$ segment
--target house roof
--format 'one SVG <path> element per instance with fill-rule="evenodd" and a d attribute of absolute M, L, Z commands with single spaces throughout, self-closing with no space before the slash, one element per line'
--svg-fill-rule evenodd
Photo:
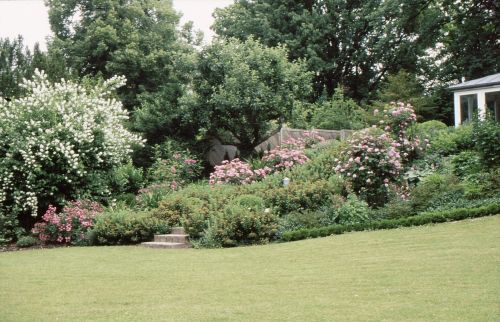
<path fill-rule="evenodd" d="M 449 89 L 454 91 L 458 90 L 471 89 L 475 88 L 492 86 L 496 85 L 500 85 L 500 73 L 498 73 L 487 76 L 481 78 L 468 81 L 458 84 L 450 86 Z"/>

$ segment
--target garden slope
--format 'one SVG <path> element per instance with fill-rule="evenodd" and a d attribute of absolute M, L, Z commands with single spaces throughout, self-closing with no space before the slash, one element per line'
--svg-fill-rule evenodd
<path fill-rule="evenodd" d="M 100 320 L 105 321 L 232 321 L 279 320 L 302 321 L 361 320 L 482 321 L 495 320 L 499 315 L 500 285 L 500 220 L 498 216 L 413 228 L 355 233 L 290 243 L 232 249 L 163 251 L 132 247 L 66 248 L 0 253 L 0 321 Z"/>

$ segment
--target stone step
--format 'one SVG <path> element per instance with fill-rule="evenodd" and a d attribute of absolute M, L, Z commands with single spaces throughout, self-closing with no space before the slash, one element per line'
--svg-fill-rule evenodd
<path fill-rule="evenodd" d="M 144 242 L 140 244 L 145 247 L 154 248 L 169 249 L 188 248 L 190 244 L 184 243 L 162 242 Z"/>
<path fill-rule="evenodd" d="M 165 234 L 161 235 L 154 235 L 154 242 L 163 242 L 182 243 L 186 243 L 188 242 L 188 238 L 189 236 L 185 234 Z"/>
<path fill-rule="evenodd" d="M 184 228 L 182 227 L 173 227 L 171 231 L 171 234 L 177 234 L 181 235 L 186 234 Z"/>

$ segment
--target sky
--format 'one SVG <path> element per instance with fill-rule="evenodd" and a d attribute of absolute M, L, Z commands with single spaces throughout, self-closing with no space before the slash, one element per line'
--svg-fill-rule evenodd
<path fill-rule="evenodd" d="M 19 33 L 23 36 L 25 44 L 32 48 L 35 42 L 39 42 L 43 51 L 46 48 L 45 43 L 45 39 L 51 35 L 48 19 L 48 14 L 43 0 L 0 0 L 0 38 L 15 38 Z M 224 7 L 232 3 L 234 0 L 173 0 L 175 10 L 184 13 L 180 23 L 193 20 L 195 28 L 203 31 L 205 35 L 205 41 L 209 42 L 213 35 L 210 26 L 213 22 L 212 14 L 215 8 L 220 7 Z"/>

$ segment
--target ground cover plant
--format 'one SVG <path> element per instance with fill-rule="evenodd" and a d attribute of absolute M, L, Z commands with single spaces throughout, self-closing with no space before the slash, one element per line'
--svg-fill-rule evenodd
<path fill-rule="evenodd" d="M 500 216 L 420 227 L 347 234 L 325 238 L 288 243 L 233 249 L 161 251 L 136 247 L 77 247 L 0 253 L 0 321 L 104 320 L 109 321 L 146 321 L 167 319 L 178 321 L 319 320 L 359 321 L 364 320 L 492 321 L 500 314 L 498 306 L 499 246 Z"/>

